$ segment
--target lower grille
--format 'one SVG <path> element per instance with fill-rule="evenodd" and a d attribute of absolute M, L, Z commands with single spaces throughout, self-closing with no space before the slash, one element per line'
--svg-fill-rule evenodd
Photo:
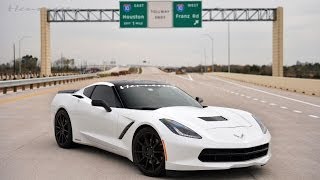
<path fill-rule="evenodd" d="M 265 156 L 268 152 L 269 144 L 266 144 L 258 146 L 249 148 L 233 149 L 203 149 L 198 158 L 198 159 L 203 162 L 237 162 L 250 160 L 258 158 Z"/>

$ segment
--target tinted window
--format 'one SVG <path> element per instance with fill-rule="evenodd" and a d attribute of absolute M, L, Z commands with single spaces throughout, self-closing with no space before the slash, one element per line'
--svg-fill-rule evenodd
<path fill-rule="evenodd" d="M 83 93 L 86 97 L 90 98 L 90 97 L 92 93 L 92 91 L 93 91 L 95 86 L 92 86 L 85 88 Z"/>
<path fill-rule="evenodd" d="M 155 109 L 164 107 L 177 106 L 190 106 L 202 108 L 202 107 L 197 101 L 187 94 L 178 88 L 173 86 L 167 85 L 126 85 L 117 87 L 120 96 L 122 100 L 127 108 L 136 109 Z"/>
<path fill-rule="evenodd" d="M 114 89 L 111 87 L 103 85 L 98 85 L 94 90 L 91 96 L 91 99 L 94 100 L 103 100 L 108 103 L 109 106 L 112 107 L 121 107 L 121 105 L 117 97 L 114 92 Z"/>

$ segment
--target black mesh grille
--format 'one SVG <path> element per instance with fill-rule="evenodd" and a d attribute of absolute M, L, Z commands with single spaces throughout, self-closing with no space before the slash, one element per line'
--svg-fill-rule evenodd
<path fill-rule="evenodd" d="M 234 162 L 245 161 L 258 158 L 267 155 L 268 151 L 269 144 L 265 144 L 258 146 L 249 148 L 237 149 L 205 149 L 200 153 L 199 157 L 198 157 L 200 161 L 205 162 Z"/>

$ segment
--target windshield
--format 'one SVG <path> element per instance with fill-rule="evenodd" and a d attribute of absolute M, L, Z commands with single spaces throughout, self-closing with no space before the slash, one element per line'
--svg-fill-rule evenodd
<path fill-rule="evenodd" d="M 190 106 L 202 108 L 202 107 L 197 101 L 187 94 L 178 88 L 170 85 L 158 85 L 125 85 L 117 87 L 119 94 L 126 108 L 133 109 L 137 109 L 152 110 L 164 107 L 179 106 Z"/>

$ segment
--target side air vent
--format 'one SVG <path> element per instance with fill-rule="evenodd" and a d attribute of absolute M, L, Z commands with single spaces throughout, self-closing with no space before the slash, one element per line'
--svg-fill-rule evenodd
<path fill-rule="evenodd" d="M 226 121 L 229 119 L 224 118 L 226 117 L 220 116 L 214 116 L 212 117 L 197 117 L 199 118 L 206 121 Z"/>

